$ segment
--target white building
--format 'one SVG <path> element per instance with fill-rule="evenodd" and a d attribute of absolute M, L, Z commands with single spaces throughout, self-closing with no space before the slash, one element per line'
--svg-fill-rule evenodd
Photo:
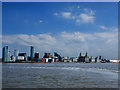
<path fill-rule="evenodd" d="M 17 60 L 24 60 L 26 58 L 23 56 L 18 56 Z"/>
<path fill-rule="evenodd" d="M 110 60 L 111 63 L 119 63 L 120 61 L 120 60 Z"/>
<path fill-rule="evenodd" d="M 77 57 L 71 57 L 70 60 L 71 58 L 72 62 L 77 62 Z"/>
<path fill-rule="evenodd" d="M 93 63 L 95 63 L 95 58 L 92 58 L 91 61 Z"/>

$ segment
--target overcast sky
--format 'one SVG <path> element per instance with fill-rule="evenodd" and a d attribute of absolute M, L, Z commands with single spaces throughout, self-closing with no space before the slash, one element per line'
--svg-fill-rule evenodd
<path fill-rule="evenodd" d="M 14 49 L 19 49 L 21 53 L 22 52 L 27 52 L 29 56 L 29 46 L 34 46 L 36 52 L 39 52 L 41 57 L 44 53 L 45 52 L 49 52 L 53 55 L 53 52 L 57 52 L 62 56 L 73 56 L 77 57 L 81 51 L 82 52 L 83 56 L 87 50 L 89 56 L 98 56 L 100 55 L 105 58 L 112 59 L 117 59 L 118 57 L 118 3 L 107 2 L 95 3 L 96 2 L 91 3 L 85 2 L 86 3 L 81 2 L 77 3 L 70 2 L 72 3 L 58 2 L 55 3 L 51 2 L 52 3 L 45 2 L 29 3 L 22 2 L 24 3 L 3 3 L 3 13 L 2 11 L 3 19 L 3 29 L 2 33 L 3 37 L 3 46 L 8 45 L 11 52 L 12 54 Z"/>

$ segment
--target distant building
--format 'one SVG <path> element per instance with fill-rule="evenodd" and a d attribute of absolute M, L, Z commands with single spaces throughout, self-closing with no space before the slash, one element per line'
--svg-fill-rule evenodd
<path fill-rule="evenodd" d="M 11 61 L 15 61 L 15 55 L 14 57 L 12 54 L 10 62 Z"/>
<path fill-rule="evenodd" d="M 98 58 L 97 56 L 95 59 L 95 62 L 101 62 L 101 57 Z"/>
<path fill-rule="evenodd" d="M 30 53 L 31 61 L 34 57 L 34 47 L 32 45 L 30 48 Z"/>
<path fill-rule="evenodd" d="M 53 59 L 52 55 L 49 54 L 51 53 L 45 53 L 43 57 L 43 61 L 46 62 L 53 62 L 53 60 L 51 59 Z"/>
<path fill-rule="evenodd" d="M 9 55 L 8 50 L 8 46 L 4 46 L 6 47 L 3 47 L 2 60 L 2 61 L 6 62 L 10 60 L 9 59 L 8 53 Z"/>
<path fill-rule="evenodd" d="M 57 53 L 55 51 L 54 56 L 54 62 L 62 61 L 62 57 Z"/>
<path fill-rule="evenodd" d="M 86 52 L 85 56 L 82 56 L 80 52 L 80 54 L 77 61 L 80 62 L 84 62 L 88 63 L 89 62 L 89 58 L 87 52 Z"/>
<path fill-rule="evenodd" d="M 102 59 L 101 55 L 100 57 L 99 55 L 99 59 Z"/>
<path fill-rule="evenodd" d="M 112 63 L 120 63 L 120 60 L 108 60 Z"/>
<path fill-rule="evenodd" d="M 65 62 L 69 62 L 69 57 L 64 57 L 63 60 Z"/>
<path fill-rule="evenodd" d="M 39 53 L 37 51 L 34 56 L 36 56 L 34 58 L 37 63 L 39 59 Z"/>
<path fill-rule="evenodd" d="M 18 55 L 18 59 L 16 60 L 23 61 L 27 61 L 27 54 L 25 53 L 19 53 Z"/>
<path fill-rule="evenodd" d="M 15 48 L 14 53 L 15 60 L 17 60 L 19 52 L 19 51 L 20 50 L 16 49 Z"/>
<path fill-rule="evenodd" d="M 58 62 L 59 61 L 58 57 L 55 57 L 54 55 L 53 62 Z"/>
<path fill-rule="evenodd" d="M 8 61 L 12 60 L 11 59 L 11 54 L 9 50 L 8 55 Z"/>
<path fill-rule="evenodd" d="M 102 61 L 102 57 L 100 55 L 99 57 L 99 62 L 101 62 Z"/>
<path fill-rule="evenodd" d="M 69 59 L 73 62 L 77 62 L 77 57 L 72 57 Z"/>
<path fill-rule="evenodd" d="M 35 54 L 35 58 L 34 56 L 35 59 L 39 59 L 39 53 L 37 51 Z"/>
<path fill-rule="evenodd" d="M 89 62 L 94 63 L 95 63 L 95 58 L 92 57 L 92 55 L 90 59 L 89 57 Z"/>
<path fill-rule="evenodd" d="M 30 61 L 31 61 L 31 57 L 29 56 L 27 56 L 27 60 Z"/>

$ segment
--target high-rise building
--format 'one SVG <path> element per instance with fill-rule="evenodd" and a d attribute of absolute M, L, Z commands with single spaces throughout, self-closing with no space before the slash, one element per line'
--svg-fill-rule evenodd
<path fill-rule="evenodd" d="M 8 55 L 8 61 L 11 61 L 11 54 L 9 50 Z"/>
<path fill-rule="evenodd" d="M 31 61 L 34 57 L 34 47 L 33 46 L 29 47 L 32 49 L 30 49 L 30 53 Z"/>
<path fill-rule="evenodd" d="M 15 48 L 14 53 L 15 60 L 17 60 L 18 54 L 19 54 L 19 50 L 17 48 L 16 50 Z"/>
<path fill-rule="evenodd" d="M 8 46 L 4 46 L 6 47 L 3 47 L 2 58 L 3 61 L 5 62 L 9 61 L 9 58 L 8 55 L 9 57 L 8 52 Z"/>

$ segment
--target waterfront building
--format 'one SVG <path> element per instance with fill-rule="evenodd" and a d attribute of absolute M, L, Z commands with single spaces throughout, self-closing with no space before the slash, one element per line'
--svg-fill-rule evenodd
<path fill-rule="evenodd" d="M 77 57 L 72 57 L 69 59 L 73 62 L 77 62 Z"/>
<path fill-rule="evenodd" d="M 85 55 L 86 56 L 82 56 L 81 52 L 80 54 L 77 61 L 80 62 L 84 62 L 89 63 L 89 59 L 87 51 Z"/>
<path fill-rule="evenodd" d="M 100 55 L 99 57 L 99 62 L 101 62 L 102 61 L 102 57 Z"/>
<path fill-rule="evenodd" d="M 4 46 L 6 47 L 3 47 L 2 60 L 4 62 L 5 62 L 9 61 L 8 52 L 8 46 Z"/>
<path fill-rule="evenodd" d="M 120 60 L 108 60 L 112 63 L 120 63 Z"/>
<path fill-rule="evenodd" d="M 99 55 L 99 59 L 102 59 L 101 55 L 100 57 Z"/>
<path fill-rule="evenodd" d="M 94 59 L 91 55 L 91 59 L 90 57 L 89 62 L 94 63 L 95 63 L 95 57 Z"/>
<path fill-rule="evenodd" d="M 47 63 L 48 62 L 52 62 L 53 61 L 53 57 L 52 56 L 50 53 L 45 53 L 43 57 L 43 62 Z"/>
<path fill-rule="evenodd" d="M 89 58 L 87 52 L 86 52 L 85 56 L 82 56 L 80 52 L 80 54 L 77 61 L 80 62 L 84 62 L 89 63 Z"/>
<path fill-rule="evenodd" d="M 39 59 L 39 53 L 37 51 L 34 56 L 36 56 L 34 58 L 37 63 Z"/>
<path fill-rule="evenodd" d="M 63 61 L 65 62 L 69 62 L 69 57 L 64 57 Z"/>
<path fill-rule="evenodd" d="M 53 61 L 54 62 L 58 62 L 59 60 L 57 59 L 59 58 L 54 56 Z"/>
<path fill-rule="evenodd" d="M 38 59 L 39 59 L 39 53 L 37 51 L 34 56 L 36 56 L 33 58 Z"/>
<path fill-rule="evenodd" d="M 27 58 L 28 61 L 31 61 L 31 57 L 29 55 Z"/>
<path fill-rule="evenodd" d="M 34 47 L 32 45 L 30 48 L 30 53 L 31 61 L 34 57 Z"/>
<path fill-rule="evenodd" d="M 16 49 L 15 48 L 14 53 L 15 60 L 17 60 L 19 52 L 19 51 L 20 50 Z"/>
<path fill-rule="evenodd" d="M 54 61 L 55 62 L 59 62 L 60 61 L 61 63 L 62 59 L 62 58 L 58 53 L 54 52 L 54 58 L 55 56 Z"/>
<path fill-rule="evenodd" d="M 95 59 L 95 62 L 100 62 L 101 60 L 101 58 L 100 60 L 97 56 Z"/>
<path fill-rule="evenodd" d="M 12 54 L 10 62 L 11 61 L 15 61 L 15 55 L 14 57 Z"/>
<path fill-rule="evenodd" d="M 8 61 L 12 60 L 11 59 L 11 55 L 9 50 L 8 55 Z"/>
<path fill-rule="evenodd" d="M 19 53 L 18 55 L 18 59 L 16 60 L 23 61 L 27 61 L 27 54 L 25 53 Z"/>
<path fill-rule="evenodd" d="M 85 57 L 85 62 L 88 63 L 89 63 L 89 59 L 87 51 Z"/>

